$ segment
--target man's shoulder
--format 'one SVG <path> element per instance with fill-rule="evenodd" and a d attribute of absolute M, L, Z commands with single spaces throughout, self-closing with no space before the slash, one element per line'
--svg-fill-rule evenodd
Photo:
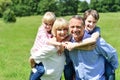
<path fill-rule="evenodd" d="M 91 37 L 91 36 L 85 29 L 83 39 Z"/>

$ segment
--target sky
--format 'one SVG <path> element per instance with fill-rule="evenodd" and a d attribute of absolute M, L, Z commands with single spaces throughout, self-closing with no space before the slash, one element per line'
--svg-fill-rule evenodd
<path fill-rule="evenodd" d="M 82 1 L 88 1 L 86 2 L 90 3 L 90 0 L 79 0 Z"/>

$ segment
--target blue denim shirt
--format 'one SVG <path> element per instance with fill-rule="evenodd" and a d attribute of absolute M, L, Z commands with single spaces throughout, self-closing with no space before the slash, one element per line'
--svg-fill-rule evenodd
<path fill-rule="evenodd" d="M 76 80 L 105 80 L 105 76 L 103 75 L 105 71 L 105 58 L 110 62 L 114 69 L 116 69 L 118 66 L 118 62 L 117 53 L 116 51 L 112 46 L 105 42 L 105 40 L 101 38 L 99 38 L 96 43 L 96 45 L 95 49 L 91 50 L 87 51 L 89 50 L 79 50 L 75 49 L 69 52 L 70 57 L 73 62 L 74 68 L 75 68 L 76 76 Z M 90 35 L 85 32 L 83 39 L 90 37 Z M 75 41 L 73 37 L 70 41 L 74 43 Z"/>

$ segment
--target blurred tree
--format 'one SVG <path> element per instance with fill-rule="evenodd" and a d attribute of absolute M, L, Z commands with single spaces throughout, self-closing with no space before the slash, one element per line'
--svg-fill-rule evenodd
<path fill-rule="evenodd" d="M 3 18 L 5 22 L 16 22 L 16 18 L 14 12 L 12 10 L 8 9 L 3 13 Z"/>
<path fill-rule="evenodd" d="M 40 0 L 39 4 L 38 5 L 37 11 L 39 14 L 43 14 L 47 11 L 53 11 L 53 13 L 56 8 L 56 0 Z"/>
<path fill-rule="evenodd" d="M 79 12 L 85 12 L 88 8 L 89 10 L 89 4 L 85 1 L 81 2 L 80 2 L 78 6 L 79 6 L 78 11 Z"/>

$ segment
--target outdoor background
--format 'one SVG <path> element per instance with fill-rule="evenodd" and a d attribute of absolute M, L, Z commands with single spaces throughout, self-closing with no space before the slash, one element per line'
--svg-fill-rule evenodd
<path fill-rule="evenodd" d="M 61 16 L 68 20 L 69 20 L 70 17 L 75 14 L 78 14 L 82 16 L 83 12 L 88 9 L 93 9 L 97 10 L 100 14 L 100 20 L 99 20 L 97 25 L 100 26 L 101 30 L 101 36 L 117 50 L 118 54 L 119 64 L 120 64 L 120 24 L 120 0 L 92 0 L 90 1 L 92 2 L 88 3 L 84 0 L 37 0 L 0 0 L 0 80 L 28 80 L 30 72 L 31 69 L 28 61 L 30 54 L 30 50 L 33 44 L 38 28 L 41 24 L 42 15 L 47 11 L 53 11 L 58 16 L 56 17 L 61 17 Z M 116 71 L 116 80 L 120 80 L 120 66 Z M 62 75 L 62 80 L 64 80 L 64 78 Z"/>
<path fill-rule="evenodd" d="M 37 31 L 37 30 L 41 23 L 41 17 L 43 16 L 30 16 L 28 17 L 18 17 L 16 23 L 4 23 L 2 19 L 0 19 L 0 80 L 28 80 L 29 75 L 31 67 L 30 69 L 30 67 L 28 61 L 29 55 L 30 57 L 30 52 L 29 52 L 33 44 Z M 99 27 L 100 25 L 102 37 L 109 43 L 114 47 L 117 49 L 119 61 L 120 62 L 120 27 L 120 13 L 100 13 L 100 19 L 98 22 Z M 120 80 L 120 66 L 116 71 L 116 80 Z M 68 19 L 72 16 L 64 16 L 65 19 Z M 64 80 L 63 78 L 62 80 Z"/>

